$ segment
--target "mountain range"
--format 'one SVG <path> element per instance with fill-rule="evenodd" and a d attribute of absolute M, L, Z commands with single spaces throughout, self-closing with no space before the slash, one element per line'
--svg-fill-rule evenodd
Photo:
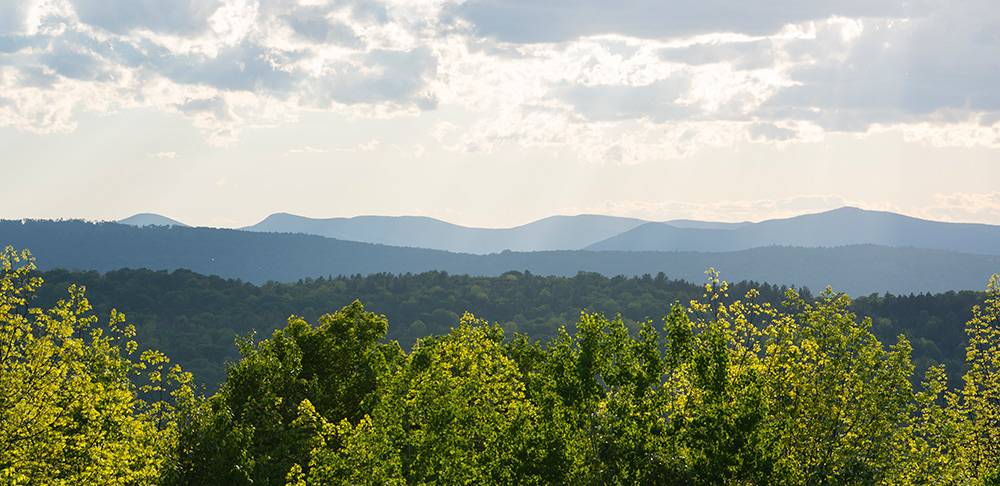
<path fill-rule="evenodd" d="M 318 276 L 416 272 L 439 270 L 455 274 L 494 276 L 514 270 L 546 275 L 572 276 L 583 270 L 611 276 L 665 273 L 669 277 L 699 282 L 708 267 L 718 268 L 729 280 L 753 280 L 818 289 L 829 285 L 857 296 L 877 292 L 910 293 L 982 288 L 990 274 L 1000 272 L 1000 255 L 983 255 L 941 250 L 864 245 L 817 248 L 770 246 L 727 252 L 659 251 L 566 251 L 507 252 L 479 255 L 347 241 L 312 235 L 253 232 L 229 229 L 158 226 L 135 227 L 121 224 L 66 221 L 17 220 L 0 222 L 0 244 L 32 249 L 43 269 L 58 268 L 105 271 L 123 268 L 146 268 L 158 270 L 188 269 L 205 274 L 242 279 L 253 282 L 290 281 Z"/>
<path fill-rule="evenodd" d="M 170 226 L 189 227 L 187 225 L 171 218 L 157 214 L 151 213 L 139 213 L 129 217 L 118 221 L 118 223 L 137 227 L 154 226 Z"/>
<path fill-rule="evenodd" d="M 521 251 L 576 250 L 623 233 L 648 222 L 638 219 L 596 215 L 554 216 L 511 228 L 475 228 L 461 226 L 428 217 L 406 216 L 362 216 L 347 218 L 314 219 L 285 213 L 276 213 L 257 224 L 242 229 L 247 231 L 281 233 L 301 233 L 354 241 L 478 254 L 496 253 L 504 250 Z"/>
<path fill-rule="evenodd" d="M 585 250 L 600 251 L 673 251 L 728 252 L 775 245 L 812 248 L 870 244 L 879 246 L 935 249 L 979 254 L 1000 255 L 1000 226 L 981 224 L 953 223 L 924 220 L 894 213 L 844 207 L 830 211 L 756 222 L 729 223 L 680 219 L 663 222 L 652 222 L 639 219 L 596 215 L 554 216 L 511 228 L 484 228 L 466 227 L 427 217 L 407 216 L 366 216 L 318 219 L 278 212 L 243 230 L 254 232 L 307 234 L 352 241 L 476 254 L 489 254 L 506 250 L 517 251 Z M 179 222 L 159 215 L 140 214 L 119 222 L 134 225 L 184 226 Z"/>
<path fill-rule="evenodd" d="M 972 253 L 1000 255 L 1000 226 L 930 221 L 888 212 L 872 211 L 848 207 L 825 212 L 721 228 L 703 227 L 682 227 L 668 223 L 647 223 L 586 247 L 590 250 L 647 251 L 667 250 L 690 251 L 734 251 L 772 245 L 807 247 L 830 247 L 861 244 L 937 249 Z"/>

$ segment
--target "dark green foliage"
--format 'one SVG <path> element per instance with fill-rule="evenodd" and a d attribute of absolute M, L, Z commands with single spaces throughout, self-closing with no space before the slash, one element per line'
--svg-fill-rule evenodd
<path fill-rule="evenodd" d="M 663 315 L 672 302 L 686 303 L 703 295 L 704 287 L 662 275 L 608 278 L 594 273 L 581 273 L 572 278 L 540 276 L 525 272 L 510 272 L 498 277 L 469 277 L 436 272 L 399 275 L 384 274 L 304 280 L 288 284 L 270 283 L 258 286 L 244 282 L 200 275 L 189 271 L 118 270 L 106 273 L 55 270 L 43 273 L 47 284 L 39 292 L 40 303 L 52 304 L 71 282 L 86 285 L 92 305 L 102 314 L 117 306 L 135 322 L 142 343 L 161 350 L 193 372 L 197 380 L 213 388 L 225 378 L 223 362 L 236 360 L 240 356 L 233 344 L 234 337 L 256 331 L 267 336 L 292 313 L 313 321 L 329 310 L 345 306 L 356 298 L 390 319 L 387 336 L 408 349 L 418 337 L 447 333 L 464 311 L 475 308 L 481 317 L 501 324 L 508 333 L 519 332 L 539 341 L 554 338 L 562 324 L 572 329 L 581 310 L 620 316 L 633 333 L 641 322 Z M 919 373 L 933 363 L 946 363 L 950 382 L 957 385 L 962 370 L 966 337 L 962 325 L 969 319 L 971 305 L 982 302 L 983 293 L 970 291 L 906 296 L 873 295 L 855 300 L 851 309 L 859 314 L 873 316 L 873 333 L 885 343 L 904 333 L 912 342 Z M 741 295 L 751 288 L 758 288 L 761 300 L 776 304 L 784 300 L 785 288 L 750 281 L 732 285 L 731 295 Z M 812 298 L 804 288 L 803 298 Z"/>
<path fill-rule="evenodd" d="M 282 482 L 293 464 L 307 464 L 310 451 L 315 446 L 310 431 L 296 421 L 306 402 L 310 411 L 330 420 L 355 422 L 372 411 L 378 377 L 386 375 L 393 363 L 402 358 L 402 351 L 395 343 L 379 344 L 388 328 L 386 318 L 366 311 L 359 301 L 355 301 L 339 311 L 321 316 L 315 328 L 301 318 L 291 317 L 284 328 L 274 332 L 270 338 L 257 343 L 250 337 L 239 341 L 240 360 L 228 368 L 226 380 L 217 394 L 210 399 L 203 410 L 193 411 L 194 425 L 186 429 L 180 441 L 183 449 L 175 481 L 179 484 L 277 484 Z"/>
<path fill-rule="evenodd" d="M 926 385 L 914 392 L 908 342 L 904 339 L 887 348 L 869 331 L 872 322 L 852 314 L 848 297 L 827 290 L 810 303 L 790 291 L 782 308 L 769 305 L 752 289 L 739 300 L 726 300 L 732 288 L 714 279 L 704 300 L 672 308 L 658 327 L 647 321 L 632 329 L 622 320 L 584 312 L 571 332 L 563 328 L 547 343 L 536 343 L 467 314 L 447 334 L 419 339 L 409 354 L 396 354 L 391 366 L 380 368 L 366 413 L 353 420 L 312 406 L 313 395 L 304 397 L 288 429 L 287 442 L 310 448 L 308 454 L 283 449 L 287 484 L 804 484 L 928 484 L 991 484 L 997 461 L 988 438 L 996 433 L 996 378 L 990 372 L 1000 359 L 995 342 L 1000 306 L 995 283 L 985 306 L 967 325 L 979 353 L 968 359 L 978 370 L 965 375 L 966 389 L 942 395 L 943 375 L 934 367 Z M 276 467 L 270 476 L 256 471 L 248 477 L 256 483 L 282 484 Z M 294 322 L 274 337 L 302 325 Z M 342 328 L 348 335 L 365 326 Z"/>
<path fill-rule="evenodd" d="M 262 342 L 249 335 L 238 340 L 239 360 L 230 365 L 220 391 L 205 399 L 186 385 L 191 378 L 157 352 L 148 351 L 132 361 L 139 348 L 123 315 L 113 311 L 107 325 L 98 325 L 81 287 L 71 287 L 68 299 L 47 310 L 30 306 L 40 285 L 28 255 L 7 249 L 0 256 L 0 344 L 0 416 L 0 477 L 4 484 L 536 484 L 916 484 L 995 485 L 1000 462 L 1000 276 L 994 276 L 965 326 L 968 341 L 962 385 L 949 390 L 944 368 L 931 366 L 916 388 L 910 342 L 903 336 L 887 347 L 871 332 L 872 320 L 855 316 L 849 297 L 827 290 L 810 300 L 789 289 L 777 307 L 754 288 L 739 294 L 712 271 L 699 299 L 673 306 L 662 320 L 634 322 L 586 312 L 542 343 L 466 314 L 446 333 L 418 339 L 409 352 L 385 338 L 389 325 L 385 316 L 367 311 L 356 299 L 312 325 L 295 315 Z M 139 394 L 161 396 L 154 402 L 143 401 Z"/>

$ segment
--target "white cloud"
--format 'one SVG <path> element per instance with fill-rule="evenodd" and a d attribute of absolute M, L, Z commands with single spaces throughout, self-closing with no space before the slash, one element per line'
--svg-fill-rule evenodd
<path fill-rule="evenodd" d="M 85 23 L 118 33 L 125 33 L 134 29 L 146 29 L 156 32 L 163 32 L 181 34 L 197 34 L 207 27 L 207 18 L 218 8 L 219 2 L 212 0 L 71 0 L 72 5 L 80 20 Z"/>
<path fill-rule="evenodd" d="M 332 152 L 347 153 L 359 153 L 372 152 L 377 150 L 383 145 L 379 140 L 374 139 L 351 146 L 327 148 L 321 148 L 310 146 L 306 146 L 290 148 L 285 154 L 285 156 L 303 154 L 320 154 Z"/>
<path fill-rule="evenodd" d="M 899 127 L 905 141 L 920 143 L 936 147 L 977 147 L 1000 148 L 1000 121 L 989 124 L 985 116 L 977 120 L 949 123 L 936 123 L 926 122 L 912 123 Z"/>
<path fill-rule="evenodd" d="M 352 151 L 365 152 L 369 152 L 377 150 L 380 147 L 381 143 L 380 141 L 374 139 L 358 145 Z"/>
<path fill-rule="evenodd" d="M 966 193 L 960 192 L 936 194 L 933 197 L 934 201 L 933 205 L 925 210 L 927 217 L 956 221 L 1000 221 L 1000 190 L 986 193 Z"/>
<path fill-rule="evenodd" d="M 6 34 L 24 32 L 28 15 L 33 6 L 33 2 L 27 1 L 5 1 L 0 3 L 0 35 Z"/>
<path fill-rule="evenodd" d="M 177 153 L 173 151 L 162 151 L 160 152 L 155 152 L 146 154 L 147 159 L 148 158 L 166 160 L 171 160 L 177 158 Z"/>
<path fill-rule="evenodd" d="M 127 1 L 43 0 L 44 6 L 32 9 L 3 7 L 4 23 L 0 28 L 0 81 L 5 89 L 0 95 L 0 124 L 37 132 L 73 131 L 77 112 L 148 106 L 183 113 L 202 129 L 210 143 L 218 145 L 237 143 L 242 127 L 265 126 L 296 119 L 299 112 L 316 109 L 385 115 L 418 113 L 436 107 L 436 97 L 428 86 L 435 74 L 436 58 L 424 42 L 418 41 L 406 8 L 388 12 L 382 4 L 364 1 L 332 2 L 309 6 L 286 0 L 227 0 L 218 2 L 147 0 Z M 356 33 L 354 42 L 341 45 L 300 35 L 303 26 L 295 20 L 316 19 L 329 24 L 333 35 L 339 30 Z M 37 11 L 35 35 L 6 34 L 23 31 L 29 13 Z"/>
<path fill-rule="evenodd" d="M 454 8 L 452 13 L 469 21 L 479 34 L 513 42 L 563 42 L 594 35 L 614 33 L 624 33 L 642 38 L 676 38 L 716 32 L 729 32 L 764 35 L 772 33 L 787 24 L 828 18 L 832 16 L 861 17 L 905 16 L 909 2 L 886 0 L 780 0 L 765 2 L 737 2 L 726 0 L 620 0 L 613 2 L 602 0 L 555 1 L 541 2 L 534 0 L 469 0 Z"/>
<path fill-rule="evenodd" d="M 302 147 L 297 147 L 289 149 L 286 153 L 286 155 L 305 154 L 320 154 L 328 152 L 328 150 L 320 148 L 309 146 L 304 146 Z"/>
<path fill-rule="evenodd" d="M 491 151 L 504 146 L 563 148 L 584 161 L 630 163 L 683 157 L 703 149 L 746 142 L 784 145 L 822 140 L 826 133 L 899 131 L 907 141 L 937 146 L 999 146 L 1000 134 L 1000 15 L 989 0 L 944 2 L 893 0 L 730 2 L 721 0 L 661 2 L 651 0 L 555 2 L 520 0 L 209 0 L 41 0 L 0 4 L 0 125 L 41 133 L 74 131 L 79 112 L 148 107 L 186 115 L 214 146 L 237 144 L 243 128 L 272 126 L 297 120 L 302 113 L 319 110 L 365 117 L 416 116 L 439 107 L 455 108 L 473 121 L 467 129 L 436 131 L 444 147 L 462 151 Z"/>

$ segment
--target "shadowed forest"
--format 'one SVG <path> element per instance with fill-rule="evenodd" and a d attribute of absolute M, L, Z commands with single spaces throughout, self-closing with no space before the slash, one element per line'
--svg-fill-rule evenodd
<path fill-rule="evenodd" d="M 180 270 L 160 271 L 122 269 L 105 273 L 56 270 L 41 273 L 46 283 L 35 296 L 35 304 L 49 307 L 65 296 L 70 284 L 86 286 L 89 300 L 98 315 L 107 315 L 113 308 L 125 313 L 136 326 L 138 341 L 164 352 L 194 374 L 197 382 L 214 390 L 225 378 L 225 362 L 240 358 L 233 338 L 254 333 L 263 338 L 284 325 L 291 314 L 301 316 L 311 322 L 358 299 L 370 310 L 389 317 L 387 337 L 409 350 L 420 337 L 447 334 L 465 312 L 473 310 L 478 317 L 499 324 L 509 336 L 518 332 L 537 342 L 555 338 L 563 325 L 572 333 L 582 312 L 599 312 L 611 318 L 619 316 L 633 334 L 647 321 L 662 332 L 662 317 L 674 303 L 686 303 L 703 297 L 705 287 L 659 274 L 634 277 L 607 277 L 594 273 L 580 273 L 573 277 L 540 276 L 527 272 L 509 272 L 497 277 L 477 277 L 436 272 L 317 278 L 288 283 L 272 282 L 260 285 Z M 914 348 L 912 357 L 920 374 L 933 364 L 945 364 L 951 383 L 958 383 L 964 370 L 966 340 L 965 324 L 971 317 L 971 306 L 983 303 L 984 292 L 953 292 L 909 295 L 875 294 L 853 298 L 849 310 L 872 319 L 871 331 L 884 343 L 894 342 L 897 335 L 905 334 Z M 758 301 L 780 307 L 788 287 L 746 281 L 731 284 L 727 304 L 755 288 Z M 807 287 L 796 290 L 807 303 L 815 299 Z"/>

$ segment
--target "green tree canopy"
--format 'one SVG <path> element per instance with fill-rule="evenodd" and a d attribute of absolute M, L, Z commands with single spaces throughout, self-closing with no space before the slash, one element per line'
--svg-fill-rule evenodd
<path fill-rule="evenodd" d="M 296 316 L 289 317 L 287 326 L 274 332 L 270 339 L 254 342 L 252 335 L 237 341 L 242 359 L 229 367 L 226 380 L 220 390 L 199 410 L 192 411 L 192 426 L 182 430 L 180 464 L 174 481 L 180 484 L 276 484 L 283 480 L 293 464 L 307 464 L 313 437 L 303 430 L 296 421 L 303 406 L 327 420 L 357 422 L 374 408 L 379 381 L 403 355 L 397 343 L 380 344 L 388 326 L 386 317 L 365 311 L 361 302 L 356 301 L 340 310 L 320 317 L 317 327 Z"/>
<path fill-rule="evenodd" d="M 125 323 L 125 316 L 113 311 L 105 323 L 92 314 L 82 287 L 70 286 L 68 295 L 50 308 L 32 307 L 31 300 L 43 281 L 33 274 L 34 262 L 29 253 L 7 247 L 0 252 L 0 484 L 149 484 L 157 482 L 169 465 L 177 430 L 172 402 L 193 400 L 189 376 L 170 364 L 162 354 L 148 350 L 139 354 L 133 326 Z"/>
<path fill-rule="evenodd" d="M 998 484 L 1000 467 L 1000 277 L 994 277 L 965 327 L 968 335 L 962 386 L 949 387 L 947 369 L 931 365 L 916 386 L 911 341 L 902 335 L 884 347 L 872 318 L 858 318 L 850 298 L 829 289 L 810 299 L 788 289 L 779 305 L 753 288 L 733 288 L 713 273 L 698 297 L 674 303 L 660 322 L 636 321 L 585 311 L 546 340 L 537 340 L 465 314 L 448 333 L 418 339 L 409 352 L 387 339 L 388 320 L 355 301 L 311 324 L 297 315 L 263 341 L 251 335 L 238 340 L 239 360 L 230 365 L 220 390 L 208 399 L 194 394 L 189 376 L 155 350 L 140 351 L 133 328 L 118 311 L 102 322 L 94 314 L 81 286 L 69 286 L 67 296 L 46 308 L 32 304 L 42 285 L 29 254 L 8 248 L 0 256 L 0 480 L 4 484 L 587 484 Z"/>

